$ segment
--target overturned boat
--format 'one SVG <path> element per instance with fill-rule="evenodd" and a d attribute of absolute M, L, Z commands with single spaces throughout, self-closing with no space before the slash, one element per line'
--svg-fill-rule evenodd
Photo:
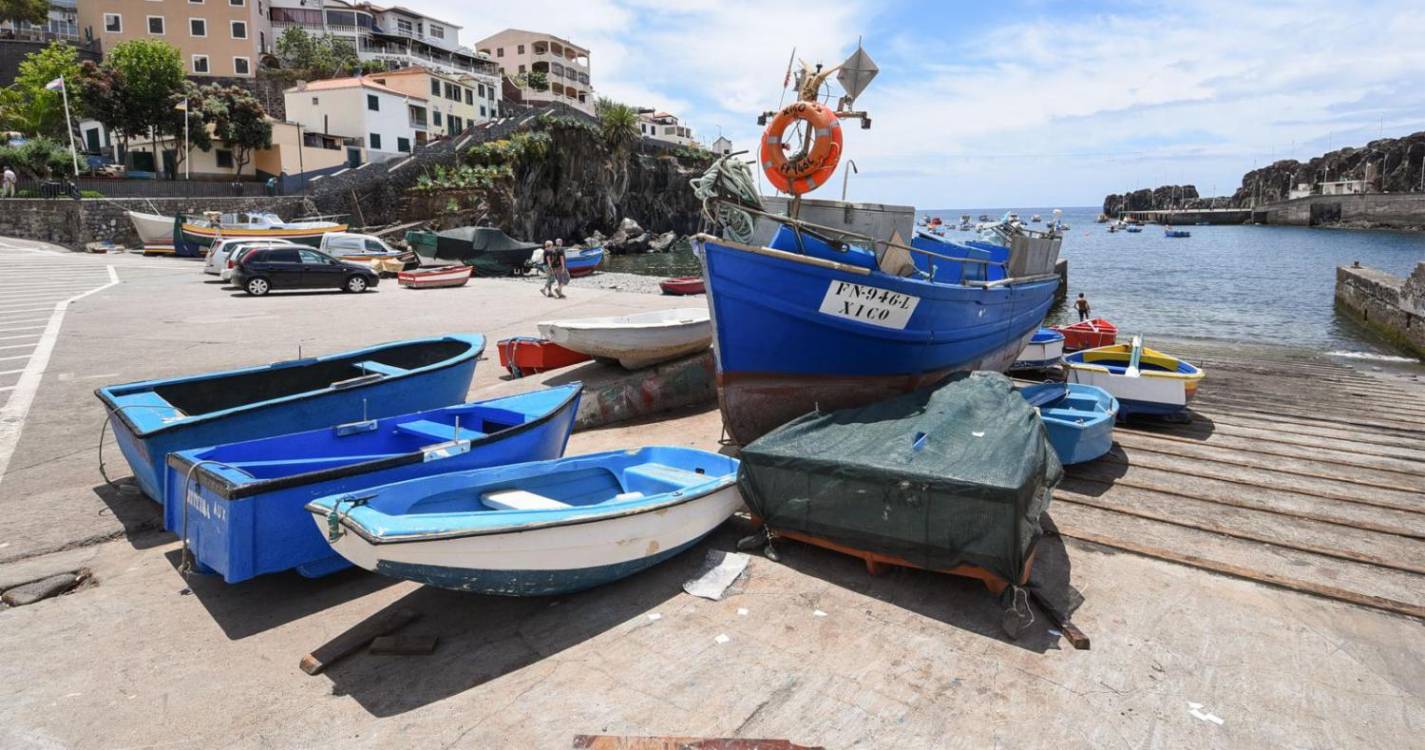
<path fill-rule="evenodd" d="M 626 369 L 639 369 L 707 349 L 712 340 L 713 332 L 708 310 L 701 308 L 677 308 L 629 315 L 548 321 L 538 324 L 541 335 L 546 339 L 566 348 L 592 357 L 617 361 Z"/>
<path fill-rule="evenodd" d="M 319 498 L 306 505 L 316 529 L 327 536 L 332 548 L 357 566 L 388 576 L 461 591 L 512 596 L 552 595 L 579 591 L 632 575 L 682 552 L 720 525 L 742 505 L 736 486 L 738 460 L 702 450 L 678 447 L 650 447 L 438 475 Z"/>
<path fill-rule="evenodd" d="M 118 444 L 144 493 L 163 503 L 166 459 L 169 452 L 320 428 L 340 423 L 398 415 L 463 402 L 486 341 L 479 334 L 453 334 L 439 337 L 405 340 L 334 355 L 304 358 L 248 368 L 101 387 L 94 392 L 106 409 Z M 165 507 L 165 526 L 176 529 L 178 508 Z"/>
<path fill-rule="evenodd" d="M 374 420 L 356 421 L 321 429 L 170 453 L 168 460 L 166 506 L 182 507 L 180 523 L 170 530 L 180 534 L 199 572 L 219 574 L 229 583 L 291 569 L 312 578 L 350 566 L 328 546 L 325 535 L 312 527 L 305 506 L 312 498 L 442 473 L 562 457 L 573 425 L 582 385 L 574 383 L 522 394 Z"/>

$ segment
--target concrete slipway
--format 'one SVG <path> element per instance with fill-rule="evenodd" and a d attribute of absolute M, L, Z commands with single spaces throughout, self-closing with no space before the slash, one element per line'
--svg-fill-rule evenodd
<path fill-rule="evenodd" d="M 369 296 L 297 293 L 250 300 L 203 280 L 194 266 L 177 261 L 50 255 L 7 240 L 0 248 L 0 294 L 53 307 L 55 296 L 33 295 L 44 275 L 78 280 L 63 299 L 109 283 L 109 265 L 120 282 L 70 304 L 56 331 L 0 488 L 0 586 L 87 566 L 94 582 L 68 595 L 0 613 L 0 747 L 570 747 L 576 734 L 765 737 L 828 747 L 1407 747 L 1425 730 L 1425 652 L 1421 541 L 1425 536 L 1425 389 L 1419 382 L 1310 358 L 1274 362 L 1195 351 L 1210 372 L 1193 425 L 1123 430 L 1110 459 L 1071 472 L 1050 511 L 1062 535 L 1046 542 L 1044 569 L 1083 593 L 1073 621 L 1093 639 L 1091 651 L 1073 650 L 1041 621 L 1018 643 L 1002 638 L 996 603 L 974 582 L 903 570 L 872 579 L 858 561 L 787 542 L 779 564 L 754 556 L 746 577 L 719 603 L 690 597 L 679 588 L 709 548 L 730 549 L 742 530 L 730 524 L 697 550 L 619 584 L 569 597 L 515 600 L 459 595 L 351 572 L 316 581 L 281 574 L 235 586 L 178 575 L 175 539 L 156 530 L 156 507 L 104 483 L 95 464 L 102 412 L 90 393 L 97 384 L 219 368 L 347 348 L 373 341 L 459 329 L 499 336 L 531 332 L 537 320 L 684 305 L 684 301 L 574 286 L 568 301 L 545 299 L 523 283 L 478 280 L 465 289 L 414 291 L 385 286 Z M 353 656 L 314 678 L 297 669 L 304 653 L 395 606 L 422 613 L 406 632 L 440 637 L 431 656 Z M 579 432 L 571 452 L 662 441 L 718 449 L 717 411 L 700 405 L 640 422 Z M 479 369 L 474 394 L 511 387 L 488 362 Z M 109 475 L 128 474 L 110 444 Z"/>

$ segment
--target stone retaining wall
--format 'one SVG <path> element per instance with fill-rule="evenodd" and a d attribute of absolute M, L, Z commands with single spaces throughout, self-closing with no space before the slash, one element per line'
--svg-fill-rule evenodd
<path fill-rule="evenodd" d="M 193 213 L 209 210 L 228 212 L 241 211 L 272 211 L 289 220 L 308 212 L 301 196 L 265 197 L 253 198 L 169 198 L 147 199 L 0 199 L 0 236 L 39 240 L 78 249 L 90 242 L 108 241 L 127 246 L 137 246 L 140 240 L 126 214 L 129 210 L 173 215 L 178 212 Z"/>
<path fill-rule="evenodd" d="M 1338 308 L 1405 348 L 1425 358 L 1425 262 L 1420 262 L 1409 278 L 1403 278 L 1374 269 L 1359 267 L 1338 267 L 1335 297 Z"/>

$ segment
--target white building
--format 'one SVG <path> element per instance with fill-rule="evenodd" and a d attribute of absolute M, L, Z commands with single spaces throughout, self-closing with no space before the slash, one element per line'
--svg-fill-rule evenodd
<path fill-rule="evenodd" d="M 499 87 L 500 67 L 488 59 L 461 45 L 459 39 L 460 26 L 398 6 L 384 7 L 366 3 L 337 0 L 272 0 L 269 16 L 274 37 L 280 36 L 287 28 L 299 27 L 314 35 L 330 34 L 345 40 L 352 45 L 361 60 L 379 62 L 390 70 L 418 66 L 434 69 L 447 74 L 478 76 L 477 84 Z"/>
<path fill-rule="evenodd" d="M 368 161 L 377 163 L 411 153 L 425 137 L 424 123 L 428 122 L 426 98 L 401 92 L 365 77 L 354 77 L 303 83 L 284 92 L 287 119 L 311 131 L 356 139 L 366 150 Z"/>
<path fill-rule="evenodd" d="M 1324 181 L 1319 183 L 1322 195 L 1342 195 L 1359 194 L 1368 192 L 1369 180 L 1358 180 Z"/>
<path fill-rule="evenodd" d="M 676 145 L 690 147 L 697 145 L 691 129 L 682 124 L 677 117 L 669 113 L 644 109 L 639 112 L 640 133 L 646 138 Z"/>

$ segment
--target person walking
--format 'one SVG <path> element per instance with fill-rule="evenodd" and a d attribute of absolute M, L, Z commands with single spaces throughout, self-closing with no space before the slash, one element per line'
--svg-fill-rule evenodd
<path fill-rule="evenodd" d="M 1079 321 L 1084 321 L 1089 319 L 1090 312 L 1091 308 L 1084 294 L 1080 293 L 1074 303 L 1079 316 Z"/>
<path fill-rule="evenodd" d="M 18 179 L 16 174 L 8 164 L 3 168 L 3 176 L 0 176 L 0 197 L 6 197 L 11 198 L 15 197 Z"/>
<path fill-rule="evenodd" d="M 558 244 L 547 240 L 544 244 L 543 260 L 546 270 L 546 281 L 541 293 L 547 296 L 551 296 L 551 290 L 558 298 L 564 298 L 563 288 L 569 283 L 569 275 L 566 265 L 565 251 L 561 239 Z M 557 288 L 554 287 L 557 282 Z"/>

